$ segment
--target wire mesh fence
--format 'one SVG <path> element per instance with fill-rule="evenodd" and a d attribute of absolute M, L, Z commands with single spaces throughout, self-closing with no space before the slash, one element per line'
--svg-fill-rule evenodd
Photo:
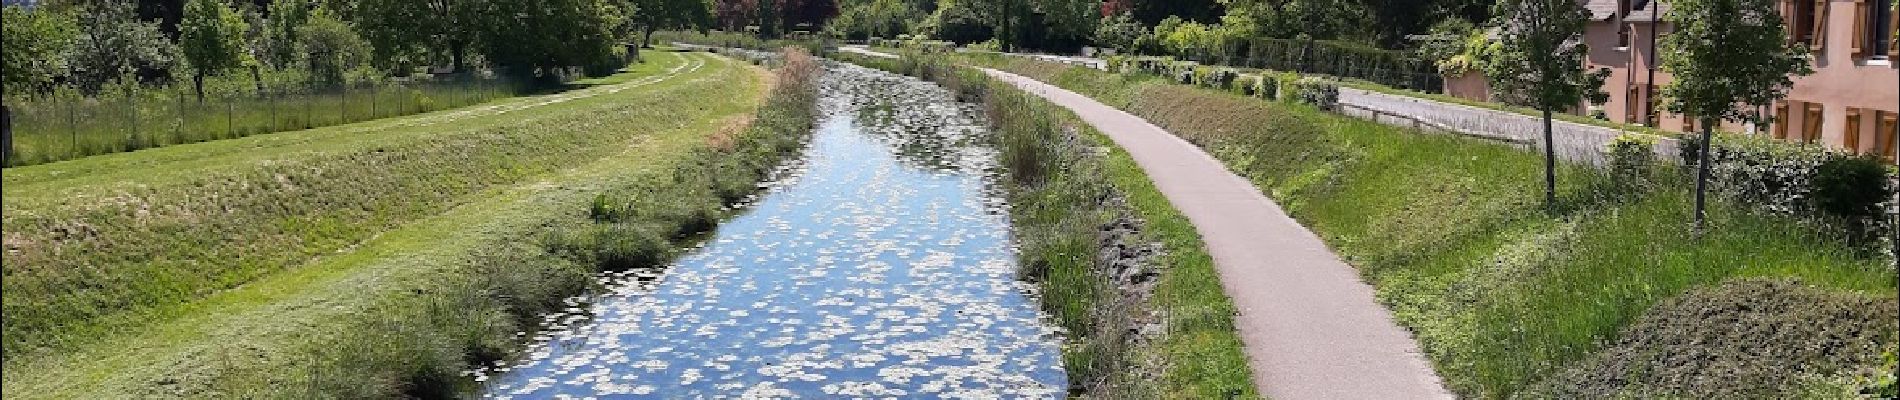
<path fill-rule="evenodd" d="M 5 151 L 4 166 L 22 166 L 171 145 L 242 137 L 257 134 L 306 129 L 421 113 L 464 106 L 516 95 L 520 88 L 508 80 L 489 77 L 461 77 L 386 83 L 317 87 L 306 85 L 268 87 L 236 93 L 208 93 L 201 99 L 186 85 L 141 88 L 124 92 L 85 96 L 67 93 L 9 97 L 6 102 L 10 135 Z"/>

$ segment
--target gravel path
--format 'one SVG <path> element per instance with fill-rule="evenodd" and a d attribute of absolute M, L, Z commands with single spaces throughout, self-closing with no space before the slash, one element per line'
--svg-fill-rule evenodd
<path fill-rule="evenodd" d="M 1246 348 L 1256 385 L 1268 396 L 1281 399 L 1423 399 L 1452 398 L 1408 332 L 1395 323 L 1386 309 L 1375 301 L 1373 288 L 1359 279 L 1356 269 L 1342 262 L 1326 245 L 1245 180 L 1193 145 L 1144 120 L 1080 95 L 1023 76 L 985 69 L 992 76 L 1068 108 L 1127 150 L 1174 206 L 1190 219 L 1204 240 L 1220 274 L 1223 286 L 1240 311 L 1235 321 Z"/>

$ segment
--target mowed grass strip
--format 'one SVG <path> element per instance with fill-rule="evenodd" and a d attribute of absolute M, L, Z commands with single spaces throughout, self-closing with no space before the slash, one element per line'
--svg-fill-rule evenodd
<path fill-rule="evenodd" d="M 702 69 L 631 91 L 527 108 L 504 116 L 468 118 L 444 125 L 397 125 L 395 129 L 354 132 L 350 126 L 171 147 L 6 170 L 8 179 L 21 174 L 37 181 L 6 182 L 3 230 L 8 258 L 4 268 L 5 353 L 8 361 L 61 347 L 64 342 L 166 316 L 146 311 L 190 301 L 351 246 L 402 223 L 439 213 L 469 199 L 469 195 L 618 152 L 630 133 L 676 126 L 705 115 L 707 109 L 675 100 L 704 89 L 683 83 L 716 72 Z M 705 64 L 701 55 L 670 55 L 628 74 L 655 75 L 681 66 Z M 140 163 L 142 156 L 164 161 Z"/>
<path fill-rule="evenodd" d="M 968 60 L 1020 73 L 1091 96 L 1145 118 L 1205 148 L 1252 181 L 1323 238 L 1377 287 L 1379 298 L 1414 332 L 1451 388 L 1466 397 L 1510 398 L 1601 352 L 1653 306 L 1688 291 L 1745 278 L 1798 279 L 1801 283 L 1890 305 L 1895 297 L 1894 271 L 1883 257 L 1848 248 L 1840 239 L 1788 218 L 1758 213 L 1747 206 L 1720 199 L 1712 203 L 1710 232 L 1699 240 L 1691 232 L 1691 182 L 1677 166 L 1658 166 L 1655 188 L 1632 194 L 1615 194 L 1603 172 L 1577 165 L 1559 166 L 1560 213 L 1546 214 L 1541 200 L 1542 158 L 1534 153 L 1476 139 L 1420 133 L 1326 113 L 1308 107 L 1171 84 L 1151 77 L 1133 77 L 1022 59 L 974 58 Z M 1745 341 L 1710 342 L 1706 346 L 1736 348 L 1712 353 L 1746 354 L 1751 346 L 1807 346 L 1786 334 L 1773 344 Z M 1645 388 L 1650 395 L 1697 397 L 1703 387 L 1658 385 Z M 1848 374 L 1861 365 L 1814 365 L 1802 372 L 1822 376 Z M 1823 363 L 1879 362 L 1880 354 L 1841 355 Z M 1721 380 L 1707 377 L 1629 377 L 1674 382 Z M 1778 387 L 1752 393 L 1772 396 L 1803 391 L 1800 387 Z M 1871 335 L 1891 355 L 1895 334 Z M 1897 321 L 1860 321 L 1891 333 Z M 1820 343 L 1829 338 L 1796 338 Z"/>
<path fill-rule="evenodd" d="M 448 211 L 404 224 L 335 256 L 321 257 L 308 265 L 271 274 L 237 288 L 157 312 L 174 317 L 152 325 L 112 333 L 93 344 L 25 360 L 9 357 L 4 387 L 8 398 L 182 397 L 445 397 L 473 384 L 456 374 L 469 363 L 503 358 L 519 339 L 510 333 L 533 329 L 535 308 L 558 307 L 566 294 L 591 284 L 594 265 L 552 254 L 545 243 L 551 228 L 588 223 L 588 205 L 603 191 L 698 183 L 679 180 L 681 170 L 703 157 L 715 132 L 731 132 L 734 121 L 756 109 L 765 80 L 742 63 L 701 55 L 688 55 L 708 62 L 704 70 L 610 99 L 613 106 L 593 110 L 592 123 L 552 127 L 609 132 L 612 138 L 596 144 L 604 154 L 566 168 L 528 176 L 515 184 L 481 190 Z M 712 196 L 678 201 L 720 201 Z"/>

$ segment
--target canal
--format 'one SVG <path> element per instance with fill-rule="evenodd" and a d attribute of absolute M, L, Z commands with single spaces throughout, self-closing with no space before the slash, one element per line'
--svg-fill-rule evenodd
<path fill-rule="evenodd" d="M 603 276 L 612 290 L 575 301 L 568 314 L 548 316 L 549 328 L 534 335 L 526 358 L 473 373 L 491 398 L 638 397 L 673 398 L 826 398 L 849 397 L 965 398 L 1054 398 L 1065 394 L 1067 379 L 1061 364 L 1060 335 L 1043 317 L 1029 284 L 1019 281 L 1005 204 L 997 186 L 996 155 L 985 139 L 980 112 L 934 84 L 855 66 L 827 62 L 818 106 L 823 116 L 801 160 L 740 215 L 724 223 L 706 243 L 662 270 L 624 272 Z"/>

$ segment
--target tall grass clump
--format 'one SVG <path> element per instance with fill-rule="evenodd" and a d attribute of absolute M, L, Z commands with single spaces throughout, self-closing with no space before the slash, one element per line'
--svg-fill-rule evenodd
<path fill-rule="evenodd" d="M 954 91 L 960 99 L 983 105 L 1001 158 L 1023 279 L 1037 284 L 1041 306 L 1065 332 L 1064 366 L 1072 383 L 1072 394 L 1090 398 L 1257 398 L 1233 322 L 1234 308 L 1222 291 L 1210 260 L 1192 225 L 1170 205 L 1127 154 L 1109 145 L 1108 139 L 1066 110 L 969 68 L 955 66 L 947 55 L 912 54 L 893 60 L 838 52 L 832 57 L 885 71 L 928 78 Z"/>
<path fill-rule="evenodd" d="M 557 221 L 535 240 L 528 236 L 494 246 L 473 258 L 482 260 L 445 277 L 437 290 L 398 296 L 333 328 L 332 335 L 296 350 L 312 362 L 288 369 L 292 374 L 259 380 L 269 369 L 230 372 L 220 383 L 232 391 L 303 397 L 375 398 L 398 397 L 447 398 L 465 395 L 479 385 L 461 372 L 517 356 L 523 332 L 538 330 L 545 314 L 572 306 L 574 297 L 598 288 L 598 272 L 660 268 L 688 243 L 700 239 L 742 199 L 752 194 L 781 161 L 799 151 L 816 118 L 816 62 L 800 49 L 786 49 L 784 66 L 777 71 L 777 82 L 751 123 L 728 127 L 664 170 L 624 187 L 611 188 L 588 202 L 581 218 Z"/>
<path fill-rule="evenodd" d="M 1329 113 L 1307 105 L 1266 102 L 1222 91 L 1171 84 L 1156 79 L 1071 68 L 1053 72 L 1037 67 L 1026 72 L 1047 76 L 1047 82 L 1089 95 L 1143 117 L 1199 145 L 1249 179 L 1320 236 L 1377 288 L 1377 296 L 1414 333 L 1452 390 L 1469 398 L 1540 397 L 1546 382 L 1561 382 L 1561 376 L 1603 376 L 1602 366 L 1629 366 L 1678 349 L 1668 340 L 1635 339 L 1628 329 L 1660 315 L 1683 315 L 1658 304 L 1729 304 L 1762 308 L 1746 317 L 1663 321 L 1684 332 L 1722 332 L 1723 325 L 1746 321 L 1750 334 L 1713 333 L 1695 346 L 1726 365 L 1721 369 L 1669 366 L 1635 369 L 1656 375 L 1618 377 L 1603 385 L 1647 385 L 1624 396 L 1697 397 L 1712 393 L 1703 383 L 1723 382 L 1728 370 L 1745 377 L 1787 365 L 1731 355 L 1764 354 L 1786 348 L 1820 346 L 1895 350 L 1899 322 L 1890 314 L 1850 314 L 1818 331 L 1791 322 L 1838 310 L 1833 302 L 1774 303 L 1757 289 L 1708 291 L 1742 279 L 1791 279 L 1848 302 L 1891 305 L 1896 295 L 1891 259 L 1855 248 L 1838 230 L 1785 213 L 1763 210 L 1759 201 L 1731 195 L 1713 203 L 1710 230 L 1700 238 L 1692 232 L 1690 182 L 1681 169 L 1625 156 L 1612 171 L 1572 164 L 1559 166 L 1560 207 L 1555 215 L 1542 211 L 1538 156 L 1511 147 L 1475 139 L 1410 131 Z M 1806 392 L 1810 381 L 1837 381 L 1878 367 L 1876 357 L 1801 357 L 1800 370 L 1814 379 L 1738 383 L 1754 396 L 1786 397 Z M 1842 164 L 1839 175 L 1856 177 L 1859 170 Z M 989 64 L 1008 70 L 1028 60 Z M 1881 373 L 1872 382 L 1891 381 L 1892 373 Z M 1700 293 L 1697 300 L 1675 300 L 1687 293 Z"/>

